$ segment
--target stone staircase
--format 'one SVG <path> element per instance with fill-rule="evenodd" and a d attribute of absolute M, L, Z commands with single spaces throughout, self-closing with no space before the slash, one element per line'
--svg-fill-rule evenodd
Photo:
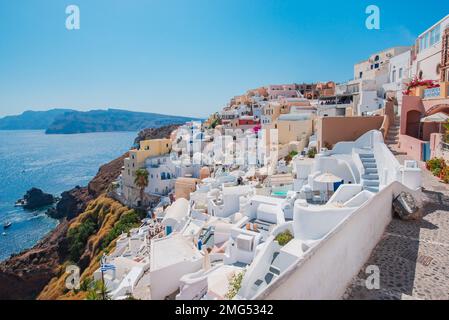
<path fill-rule="evenodd" d="M 276 266 L 275 265 L 276 260 L 278 259 L 279 253 L 280 252 L 274 252 L 273 255 L 272 259 L 271 264 L 268 271 L 263 278 L 264 279 L 259 279 L 254 282 L 253 287 L 253 292 L 256 292 L 263 288 L 267 286 L 275 279 L 280 275 L 280 269 Z"/>
<path fill-rule="evenodd" d="M 364 190 L 370 191 L 375 193 L 379 191 L 379 186 L 380 182 L 379 179 L 379 175 L 376 161 L 373 153 L 371 151 L 366 153 L 360 153 L 359 156 L 364 168 L 364 173 L 361 178 L 361 182 Z"/>
<path fill-rule="evenodd" d="M 400 118 L 396 116 L 394 122 L 390 125 L 387 136 L 385 140 L 385 143 L 390 150 L 394 155 L 404 155 L 407 153 L 400 151 L 398 144 L 399 142 Z"/>

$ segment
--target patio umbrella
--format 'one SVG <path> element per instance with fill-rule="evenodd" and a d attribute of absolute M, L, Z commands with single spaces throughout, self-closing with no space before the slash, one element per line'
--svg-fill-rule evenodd
<path fill-rule="evenodd" d="M 341 182 L 342 180 L 343 179 L 331 173 L 323 173 L 315 178 L 314 181 L 317 182 L 322 183 L 326 183 L 328 188 L 329 184 L 332 184 L 332 188 L 334 183 Z M 329 188 L 327 191 L 329 196 L 330 191 Z"/>
<path fill-rule="evenodd" d="M 447 122 L 449 119 L 449 115 L 446 114 L 442 112 L 440 112 L 423 118 L 419 121 L 426 123 L 433 122 Z"/>
<path fill-rule="evenodd" d="M 449 118 L 449 115 L 446 114 L 442 112 L 440 112 L 423 118 L 419 121 L 422 123 L 439 123 L 439 132 L 441 132 L 441 127 L 443 122 L 444 123 L 448 122 Z"/>

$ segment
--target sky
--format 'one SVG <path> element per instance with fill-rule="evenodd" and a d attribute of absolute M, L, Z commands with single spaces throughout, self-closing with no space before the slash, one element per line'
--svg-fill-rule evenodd
<path fill-rule="evenodd" d="M 0 116 L 18 114 L 26 110 L 43 110 L 60 107 L 82 110 L 113 108 L 178 115 L 204 117 L 224 106 L 231 97 L 262 85 L 324 81 L 346 81 L 352 78 L 354 63 L 367 59 L 370 54 L 393 46 L 412 45 L 419 34 L 449 13 L 449 0 L 405 1 L 362 0 L 318 1 L 288 0 L 0 0 Z M 380 8 L 380 30 L 369 30 L 365 27 L 366 7 L 373 4 Z M 66 30 L 66 7 L 70 5 L 77 5 L 80 10 L 80 30 Z"/>

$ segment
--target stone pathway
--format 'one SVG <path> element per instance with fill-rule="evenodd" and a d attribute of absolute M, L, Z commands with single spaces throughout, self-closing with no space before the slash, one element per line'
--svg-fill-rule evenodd
<path fill-rule="evenodd" d="M 348 288 L 343 298 L 349 300 L 354 299 L 358 300 L 411 299 L 449 299 L 449 190 L 448 186 L 440 182 L 423 168 L 423 189 L 425 203 L 423 219 L 419 221 L 407 222 L 395 218 L 388 227 L 383 237 L 372 253 L 368 261 Z M 367 265 L 377 265 L 380 270 L 380 290 L 368 290 L 365 285 L 365 279 L 370 275 L 365 272 Z M 406 156 L 398 156 L 399 161 L 404 160 Z"/>

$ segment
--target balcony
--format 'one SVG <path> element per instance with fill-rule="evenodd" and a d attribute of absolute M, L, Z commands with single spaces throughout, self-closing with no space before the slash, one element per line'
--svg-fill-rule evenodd
<path fill-rule="evenodd" d="M 425 99 L 440 98 L 441 96 L 441 89 L 440 87 L 436 87 L 436 88 L 425 89 L 424 91 L 423 98 Z"/>

